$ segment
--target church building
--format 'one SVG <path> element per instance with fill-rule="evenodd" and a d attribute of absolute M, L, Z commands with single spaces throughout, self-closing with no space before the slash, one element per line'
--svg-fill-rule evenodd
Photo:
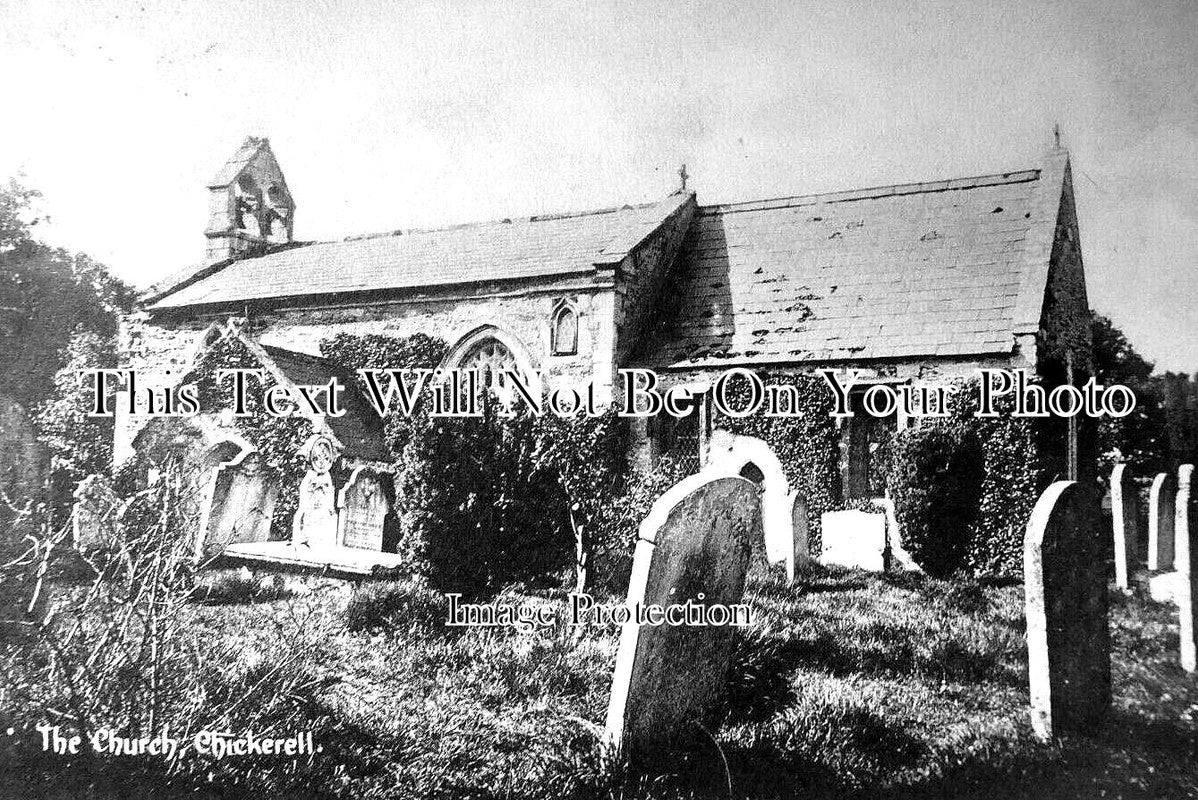
<path fill-rule="evenodd" d="M 436 335 L 451 345 L 442 367 L 509 367 L 541 373 L 547 385 L 595 383 L 603 400 L 610 399 L 621 367 L 644 367 L 656 370 L 665 386 L 685 384 L 701 391 L 728 367 L 809 373 L 816 369 L 858 370 L 860 387 L 970 378 L 977 367 L 1028 368 L 1055 382 L 1090 371 L 1089 311 L 1067 151 L 1056 145 L 1036 164 L 998 174 L 707 206 L 683 180 L 678 192 L 651 203 L 423 229 L 404 229 L 313 243 L 295 239 L 297 206 L 267 139 L 250 137 L 211 181 L 206 259 L 153 287 L 122 327 L 124 365 L 138 369 L 139 383 L 163 385 L 184 374 L 215 331 L 231 324 L 281 364 L 316 364 L 321 340 L 339 334 Z M 901 427 L 911 422 L 896 415 L 888 419 L 854 417 L 842 423 L 845 496 L 869 495 L 871 426 Z M 642 423 L 637 457 L 645 460 L 684 447 L 700 453 L 706 433 L 700 413 L 696 419 Z M 145 419 L 126 415 L 117 418 L 116 462 L 128 459 Z M 385 460 L 373 445 L 363 463 Z"/>

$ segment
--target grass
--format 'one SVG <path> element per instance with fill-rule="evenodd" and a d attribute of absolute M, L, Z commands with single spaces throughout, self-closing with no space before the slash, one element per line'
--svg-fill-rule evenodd
<path fill-rule="evenodd" d="M 322 680 L 304 702 L 326 750 L 304 769 L 323 795 L 349 797 L 527 798 L 824 797 L 1198 797 L 1198 683 L 1178 668 L 1176 610 L 1140 599 L 1112 598 L 1114 703 L 1108 727 L 1045 746 L 1034 741 L 1028 720 L 1021 587 L 816 570 L 794 587 L 755 581 L 747 592 L 757 615 L 755 627 L 737 640 L 724 721 L 707 741 L 667 762 L 640 769 L 601 763 L 596 746 L 606 707 L 617 636 L 614 630 L 587 628 L 579 640 L 563 624 L 526 634 L 503 628 L 445 629 L 443 598 L 412 582 L 365 584 L 351 593 L 335 585 L 250 605 L 193 605 L 188 625 L 256 663 L 267 663 L 288 646 L 279 618 L 318 616 L 329 631 L 321 649 Z M 211 789 L 236 794 L 236 786 L 221 789 L 218 768 Z M 509 595 L 499 601 L 557 602 Z"/>

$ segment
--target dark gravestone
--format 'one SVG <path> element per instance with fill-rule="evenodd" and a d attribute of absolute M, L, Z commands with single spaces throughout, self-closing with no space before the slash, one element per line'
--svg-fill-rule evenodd
<path fill-rule="evenodd" d="M 1150 489 L 1148 547 L 1148 570 L 1153 571 L 1165 571 L 1172 570 L 1174 566 L 1174 530 L 1177 486 L 1175 477 L 1167 473 L 1159 473 L 1154 479 Z"/>
<path fill-rule="evenodd" d="M 1039 499 L 1029 520 L 1024 543 L 1025 594 L 1032 725 L 1039 737 L 1048 740 L 1066 730 L 1087 731 L 1104 719 L 1109 709 L 1111 692 L 1107 586 L 1103 527 L 1097 494 L 1075 482 L 1061 481 L 1052 484 Z"/>
<path fill-rule="evenodd" d="M 1125 464 L 1119 462 L 1112 471 L 1110 481 L 1112 527 L 1116 586 L 1122 590 L 1129 590 L 1131 576 L 1135 570 L 1138 544 L 1138 515 L 1136 490 Z"/>
<path fill-rule="evenodd" d="M 741 602 L 753 539 L 762 537 L 760 504 L 755 484 L 737 476 L 712 478 L 701 473 L 679 483 L 659 499 L 640 528 L 627 602 L 663 605 L 694 603 L 731 605 Z M 632 622 L 622 627 L 604 736 L 608 747 L 635 759 L 670 750 L 691 741 L 711 717 L 724 695 L 734 630 L 732 626 L 640 625 Z"/>
<path fill-rule="evenodd" d="M 1186 672 L 1194 672 L 1198 667 L 1198 646 L 1195 641 L 1198 636 L 1198 606 L 1195 601 L 1198 594 L 1198 549 L 1195 545 L 1194 538 L 1196 523 L 1196 502 L 1198 498 L 1194 496 L 1194 465 L 1184 464 L 1178 469 L 1178 490 L 1176 498 L 1175 530 L 1176 544 L 1176 568 L 1179 573 L 1176 598 L 1179 609 L 1180 635 L 1180 661 Z"/>
<path fill-rule="evenodd" d="M 819 562 L 810 555 L 810 525 L 809 508 L 803 496 L 797 492 L 793 494 L 792 508 L 793 553 L 788 569 L 788 579 L 794 581 L 795 571 L 799 569 L 807 569 Z"/>

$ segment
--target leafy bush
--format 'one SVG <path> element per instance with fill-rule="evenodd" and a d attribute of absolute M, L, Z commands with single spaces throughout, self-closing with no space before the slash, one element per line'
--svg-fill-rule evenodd
<path fill-rule="evenodd" d="M 626 427 L 613 411 L 595 418 L 501 414 L 494 397 L 483 397 L 481 418 L 432 417 L 423 403 L 408 417 L 395 412 L 386 418 L 386 437 L 395 458 L 396 494 L 405 499 L 398 513 L 401 530 L 399 552 L 437 588 L 472 595 L 490 593 L 509 583 L 536 584 L 560 573 L 570 562 L 576 564 L 578 588 L 585 588 L 592 575 L 593 533 L 609 499 L 618 492 L 624 472 Z M 421 334 L 405 338 L 341 334 L 321 342 L 322 353 L 347 370 L 433 368 L 444 357 L 446 343 Z"/>
<path fill-rule="evenodd" d="M 998 398 L 996 418 L 975 418 L 979 393 L 975 382 L 958 381 L 952 388 L 948 418 L 924 420 L 920 426 L 899 433 L 892 442 L 887 478 L 906 545 L 921 564 L 933 571 L 965 569 L 978 573 L 1017 577 L 1022 574 L 1022 542 L 1027 520 L 1046 482 L 1040 432 L 1032 420 L 1012 417 L 1012 398 Z M 938 545 L 947 548 L 943 553 L 933 552 Z"/>
<path fill-rule="evenodd" d="M 976 436 L 962 423 L 916 427 L 900 433 L 893 442 L 888 486 L 896 506 L 896 515 L 902 528 L 904 545 L 923 568 L 933 575 L 946 575 L 965 567 L 970 535 L 976 519 L 982 484 L 982 450 Z"/>
<path fill-rule="evenodd" d="M 679 481 L 698 470 L 698 459 L 664 456 L 649 471 L 633 467 L 619 488 L 598 509 L 593 521 L 593 541 L 596 578 L 591 587 L 622 598 L 627 592 L 639 526 L 658 498 Z"/>

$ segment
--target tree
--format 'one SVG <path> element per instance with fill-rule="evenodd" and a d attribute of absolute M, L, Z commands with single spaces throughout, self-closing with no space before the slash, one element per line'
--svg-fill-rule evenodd
<path fill-rule="evenodd" d="M 85 254 L 72 254 L 34 239 L 33 229 L 43 218 L 36 213 L 32 204 L 41 195 L 13 180 L 0 191 L 0 318 L 0 390 L 29 409 L 46 399 L 54 388 L 54 375 L 67 357 L 67 348 L 75 331 L 89 331 L 114 342 L 120 313 L 130 308 L 134 291 Z"/>
<path fill-rule="evenodd" d="M 1136 409 L 1125 418 L 1101 418 L 1097 426 L 1099 475 L 1108 475 L 1114 464 L 1120 461 L 1126 462 L 1136 475 L 1149 476 L 1168 467 L 1170 449 L 1164 405 L 1164 382 L 1152 374 L 1154 365 L 1138 353 L 1122 331 L 1106 316 L 1094 312 L 1091 324 L 1096 381 L 1103 386 L 1121 384 L 1132 390 L 1137 400 Z"/>

